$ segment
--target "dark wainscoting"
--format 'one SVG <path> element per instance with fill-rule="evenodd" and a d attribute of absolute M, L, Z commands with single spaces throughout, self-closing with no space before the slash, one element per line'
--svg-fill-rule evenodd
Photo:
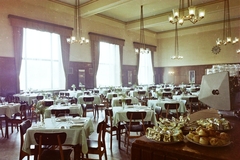
<path fill-rule="evenodd" d="M 205 76 L 205 70 L 212 67 L 212 65 L 201 65 L 197 66 L 192 66 L 170 67 L 154 67 L 155 82 L 156 84 L 163 83 L 173 83 L 177 85 L 182 83 L 187 84 L 189 83 L 189 71 L 194 69 L 195 73 L 195 83 L 200 85 L 203 74 Z M 9 94 L 16 93 L 16 78 L 15 61 L 13 57 L 0 57 L 0 96 L 6 96 Z M 88 62 L 75 62 L 71 61 L 69 64 L 68 82 L 67 89 L 71 89 L 72 84 L 76 85 L 77 89 L 79 89 L 79 70 L 85 70 L 85 85 L 86 89 L 94 88 L 94 75 L 92 69 L 92 63 Z M 123 65 L 122 70 L 122 86 L 131 86 L 137 82 L 137 66 L 131 65 Z M 128 78 L 130 72 L 132 75 L 132 83 L 129 83 Z M 174 72 L 173 76 L 169 74 L 169 71 Z M 171 79 L 171 77 L 174 78 L 175 79 Z"/>
<path fill-rule="evenodd" d="M 0 57 L 0 96 L 6 96 L 10 94 L 16 93 L 16 74 L 15 63 L 15 59 L 12 57 Z"/>

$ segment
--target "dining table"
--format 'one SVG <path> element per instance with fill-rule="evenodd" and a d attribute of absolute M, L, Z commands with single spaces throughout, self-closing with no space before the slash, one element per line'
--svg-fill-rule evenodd
<path fill-rule="evenodd" d="M 25 140 L 21 149 L 25 152 L 30 154 L 30 146 L 33 145 L 37 145 L 37 144 L 34 138 L 34 134 L 37 133 L 48 133 L 65 132 L 67 135 L 66 140 L 63 145 L 71 146 L 75 147 L 76 146 L 82 147 L 82 153 L 86 154 L 88 152 L 88 148 L 87 141 L 88 137 L 94 132 L 93 123 L 91 119 L 92 118 L 82 117 L 75 117 L 75 118 L 67 120 L 63 118 L 62 119 L 54 118 L 46 118 L 45 120 L 45 124 L 43 125 L 38 122 L 37 124 L 32 124 L 31 128 L 28 129 L 25 136 Z M 80 158 L 80 157 L 79 153 L 74 153 L 74 159 L 76 160 Z M 72 123 L 72 122 L 76 122 L 77 123 Z"/>
<path fill-rule="evenodd" d="M 113 97 L 111 102 L 111 106 L 113 107 L 116 106 L 120 106 L 119 100 L 122 100 L 123 98 L 119 97 Z M 131 99 L 131 104 L 138 104 L 139 102 L 139 100 L 135 97 L 127 97 L 125 98 L 124 99 Z"/>
<path fill-rule="evenodd" d="M 19 97 L 20 101 L 24 101 L 28 103 L 29 105 L 33 103 L 32 102 L 35 98 L 36 100 L 36 97 L 40 94 L 38 93 L 22 93 L 24 94 L 19 93 L 17 94 L 12 95 L 15 97 Z"/>
<path fill-rule="evenodd" d="M 113 113 L 113 126 L 117 126 L 116 127 L 122 122 L 130 121 L 129 120 L 127 117 L 127 112 L 129 111 L 133 112 L 146 111 L 146 116 L 144 120 L 145 121 L 151 122 L 152 124 L 157 125 L 157 122 L 154 110 L 153 110 L 146 106 L 132 105 L 125 105 L 124 107 L 120 106 L 118 106 L 112 107 Z M 118 142 L 118 146 L 120 150 L 121 147 L 120 143 L 121 141 L 120 130 L 119 126 L 117 132 Z"/>
<path fill-rule="evenodd" d="M 83 112 L 82 108 L 80 104 L 74 104 L 66 105 L 62 104 L 59 104 L 55 105 L 51 105 L 51 106 L 46 108 L 45 111 L 45 118 L 50 118 L 51 116 L 51 111 L 52 109 L 56 110 L 69 109 L 70 111 L 69 115 L 70 114 L 79 114 L 79 116 L 82 116 Z"/>
<path fill-rule="evenodd" d="M 145 95 L 142 96 L 149 97 L 149 92 L 145 90 L 130 90 L 128 94 L 130 97 L 139 97 L 138 91 L 146 91 Z"/>
<path fill-rule="evenodd" d="M 20 112 L 20 108 L 21 104 L 19 103 L 9 103 L 5 102 L 4 104 L 0 104 L 0 115 L 6 115 L 9 119 L 13 114 L 18 113 Z"/>
<path fill-rule="evenodd" d="M 167 103 L 179 103 L 178 113 L 179 112 L 182 116 L 187 110 L 185 105 L 186 101 L 187 100 L 178 100 L 170 99 L 166 98 L 166 99 L 148 100 L 148 107 L 153 109 L 158 106 L 160 106 L 162 108 L 162 112 L 166 112 L 165 106 L 163 106 Z M 172 112 L 177 112 L 174 110 L 172 110 Z"/>
<path fill-rule="evenodd" d="M 5 102 L 1 104 L 0 105 L 0 116 L 2 116 L 5 121 L 6 124 L 5 129 L 5 138 L 8 138 L 8 123 L 6 123 L 8 118 L 11 118 L 13 114 L 18 113 L 20 113 L 20 108 L 21 104 L 19 103 L 11 103 Z"/>
<path fill-rule="evenodd" d="M 76 103 L 81 104 L 85 104 L 84 100 L 82 99 L 85 97 L 94 97 L 93 105 L 94 104 L 101 104 L 101 99 L 99 94 L 93 94 L 89 95 L 83 95 L 78 97 L 78 102 Z"/>
<path fill-rule="evenodd" d="M 59 91 L 59 98 L 61 93 L 65 95 L 67 93 L 69 93 L 69 97 L 72 97 L 77 98 L 82 95 L 84 94 L 82 90 L 70 90 L 66 91 Z"/>

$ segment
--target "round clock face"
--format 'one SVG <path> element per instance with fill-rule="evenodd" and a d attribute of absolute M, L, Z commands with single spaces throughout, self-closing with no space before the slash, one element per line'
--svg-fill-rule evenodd
<path fill-rule="evenodd" d="M 222 49 L 218 46 L 214 46 L 212 49 L 212 51 L 214 54 L 218 54 L 221 50 Z"/>

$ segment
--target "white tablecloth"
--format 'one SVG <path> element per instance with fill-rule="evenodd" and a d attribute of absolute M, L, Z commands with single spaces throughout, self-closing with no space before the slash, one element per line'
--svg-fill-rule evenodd
<path fill-rule="evenodd" d="M 109 101 L 110 100 L 112 99 L 114 94 L 117 94 L 118 97 L 119 94 L 115 92 L 109 92 L 111 93 L 107 93 L 106 97 Z"/>
<path fill-rule="evenodd" d="M 127 117 L 126 113 L 129 111 L 137 111 L 135 112 L 142 111 L 146 111 L 146 113 L 147 113 L 145 118 L 144 121 L 150 121 L 154 124 L 157 125 L 156 116 L 155 117 L 155 112 L 149 108 L 145 106 L 139 107 L 133 107 L 133 105 L 130 105 L 128 106 L 123 109 L 122 106 L 115 107 L 111 108 L 113 109 L 113 125 L 116 126 L 118 125 L 118 122 L 125 121 L 129 121 L 129 119 Z"/>
<path fill-rule="evenodd" d="M 51 118 L 47 118 L 46 120 L 45 118 L 45 126 L 43 127 L 32 127 L 28 129 L 25 136 L 25 140 L 23 144 L 22 150 L 26 152 L 26 153 L 30 153 L 30 146 L 33 145 L 37 145 L 37 144 L 34 138 L 34 133 L 39 132 L 45 133 L 62 132 L 66 132 L 67 136 L 66 140 L 64 144 L 67 145 L 74 145 L 81 144 L 82 146 L 82 151 L 83 153 L 87 153 L 88 152 L 87 139 L 90 134 L 94 132 L 93 123 L 91 119 L 87 118 L 85 119 L 87 120 L 84 125 L 84 127 L 69 127 L 69 125 L 68 123 L 63 121 L 59 122 L 56 122 L 55 127 L 53 124 L 51 120 Z M 61 126 L 67 126 L 63 129 L 61 129 Z"/>
<path fill-rule="evenodd" d="M 73 90 L 70 90 L 66 91 L 60 91 L 59 93 L 59 97 L 61 92 L 62 93 L 65 95 L 65 93 L 69 93 L 69 97 L 72 97 L 77 98 L 82 95 L 83 95 L 83 91 L 79 90 L 75 91 Z"/>
<path fill-rule="evenodd" d="M 177 103 L 181 104 L 179 106 L 178 112 L 182 114 L 186 112 L 187 110 L 185 104 L 186 101 L 184 100 L 148 100 L 148 107 L 151 108 L 156 108 L 154 107 L 159 106 L 161 107 L 163 112 L 167 111 L 166 110 L 164 106 L 165 104 L 166 103 Z M 174 113 L 174 110 L 173 111 Z"/>
<path fill-rule="evenodd" d="M 53 105 L 49 107 L 45 110 L 45 118 L 50 118 L 51 116 L 51 110 L 54 109 L 68 109 L 70 110 L 70 114 L 79 114 L 81 116 L 83 113 L 82 108 L 80 104 L 77 104 L 75 105 L 66 106 L 62 105 Z"/>
<path fill-rule="evenodd" d="M 0 115 L 5 115 L 10 118 L 14 113 L 19 113 L 20 111 L 20 103 L 7 103 L 9 104 L 4 104 L 2 105 L 1 103 L 0 108 Z"/>
<path fill-rule="evenodd" d="M 119 97 L 113 97 L 111 102 L 111 106 L 113 107 L 116 106 L 120 106 L 119 101 L 119 99 L 122 99 Z M 131 104 L 136 104 L 140 101 L 135 97 L 128 97 L 125 99 L 131 99 Z"/>
<path fill-rule="evenodd" d="M 83 97 L 94 97 L 93 105 L 94 104 L 101 104 L 101 100 L 99 95 L 95 94 L 97 95 L 87 95 L 79 96 L 78 99 L 78 104 L 85 104 L 84 100 L 83 102 Z"/>
<path fill-rule="evenodd" d="M 132 97 L 138 97 L 139 95 L 138 96 L 138 91 L 144 91 L 142 90 L 130 90 L 129 92 L 129 96 Z M 148 94 L 147 90 L 145 96 L 148 97 L 149 97 L 149 92 Z"/>
<path fill-rule="evenodd" d="M 32 100 L 36 98 L 38 95 L 38 93 L 33 93 L 31 94 L 16 94 L 12 95 L 15 97 L 19 97 L 20 101 L 24 101 L 28 102 L 29 106 L 30 105 L 32 104 Z"/>

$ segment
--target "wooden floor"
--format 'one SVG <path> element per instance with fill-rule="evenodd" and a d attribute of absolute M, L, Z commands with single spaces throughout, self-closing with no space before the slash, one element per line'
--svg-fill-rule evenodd
<path fill-rule="evenodd" d="M 11 135 L 10 133 L 9 139 L 8 139 L 1 137 L 0 139 L 0 160 L 17 160 L 19 159 L 20 139 L 20 133 L 15 129 L 13 133 Z M 107 155 L 107 159 L 110 160 L 119 160 L 123 159 L 126 160 L 130 160 L 130 155 L 131 153 L 126 154 L 126 147 L 124 147 L 124 143 L 121 143 L 121 150 L 118 149 L 118 142 L 116 139 L 116 137 L 113 137 L 113 146 L 111 151 L 109 142 L 110 140 L 109 134 L 106 134 L 106 139 Z M 99 122 L 104 119 L 104 111 L 100 111 L 99 118 L 95 120 L 90 112 L 88 113 L 87 114 L 88 117 L 91 117 L 94 123 L 95 130 L 98 123 Z M 97 133 L 95 131 L 90 137 L 90 138 L 94 138 L 93 139 L 97 137 Z M 89 155 L 89 158 L 94 159 L 98 159 L 98 157 L 94 155 Z M 104 155 L 101 159 L 105 159 Z M 23 160 L 27 160 L 26 156 Z M 71 156 L 71 159 L 73 159 L 73 156 Z M 33 157 L 30 157 L 30 159 L 33 159 Z M 9 130 L 11 131 L 10 127 Z M 4 130 L 6 129 L 4 128 L 3 128 Z"/>

